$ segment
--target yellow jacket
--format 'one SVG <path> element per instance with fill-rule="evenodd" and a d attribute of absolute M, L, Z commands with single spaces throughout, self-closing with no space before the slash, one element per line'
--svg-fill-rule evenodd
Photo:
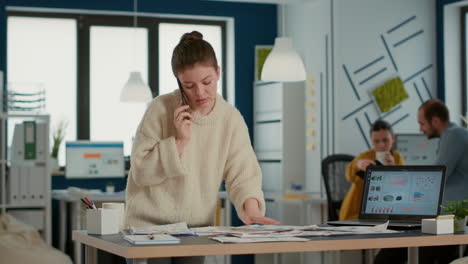
<path fill-rule="evenodd" d="M 341 205 L 339 219 L 341 220 L 345 220 L 358 218 L 359 214 L 361 199 L 363 191 L 364 180 L 356 174 L 359 170 L 356 166 L 357 161 L 363 159 L 376 160 L 376 153 L 374 149 L 365 152 L 356 157 L 353 161 L 347 165 L 346 170 L 346 179 L 353 184 L 351 186 Z M 392 153 L 395 161 L 395 165 L 404 165 L 404 161 L 402 156 L 400 152 L 393 150 Z"/>

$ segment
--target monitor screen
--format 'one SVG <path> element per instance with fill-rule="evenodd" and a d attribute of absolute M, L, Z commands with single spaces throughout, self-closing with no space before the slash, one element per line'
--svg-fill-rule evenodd
<path fill-rule="evenodd" d="M 65 174 L 67 178 L 108 178 L 125 177 L 124 163 L 123 142 L 88 141 L 75 141 L 71 142 L 66 142 L 66 161 Z"/>
<path fill-rule="evenodd" d="M 402 155 L 406 165 L 433 165 L 434 163 L 438 146 L 438 139 L 433 139 L 429 140 L 424 134 L 396 134 L 396 140 L 395 147 Z"/>
<path fill-rule="evenodd" d="M 441 198 L 441 194 L 443 177 L 444 170 L 437 166 L 429 166 L 435 169 L 410 169 L 410 167 L 406 171 L 405 166 L 396 166 L 393 171 L 390 166 L 382 170 L 377 168 L 368 172 L 364 199 L 363 202 L 364 214 L 406 215 L 437 215 Z"/>

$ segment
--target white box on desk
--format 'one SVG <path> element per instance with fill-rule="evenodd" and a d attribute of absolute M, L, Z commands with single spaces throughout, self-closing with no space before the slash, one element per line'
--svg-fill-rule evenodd
<path fill-rule="evenodd" d="M 433 218 L 429 219 L 422 219 L 422 226 L 421 233 L 440 234 L 449 234 L 454 233 L 454 220 L 452 219 L 438 219 Z"/>
<path fill-rule="evenodd" d="M 102 235 L 115 234 L 119 233 L 119 219 L 120 211 L 116 209 L 103 209 L 88 209 L 86 212 L 86 222 L 87 230 L 88 234 L 97 234 Z"/>

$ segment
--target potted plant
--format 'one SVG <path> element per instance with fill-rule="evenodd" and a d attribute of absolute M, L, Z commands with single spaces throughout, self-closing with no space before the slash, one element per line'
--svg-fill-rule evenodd
<path fill-rule="evenodd" d="M 62 119 L 63 120 L 60 120 L 55 128 L 52 133 L 52 140 L 53 142 L 51 154 L 51 167 L 52 171 L 58 170 L 59 169 L 58 160 L 58 155 L 60 147 L 61 144 L 64 139 L 67 126 L 68 126 L 68 122 L 67 121 Z"/>
<path fill-rule="evenodd" d="M 452 201 L 447 201 L 447 206 L 441 205 L 441 208 L 445 210 L 447 212 L 451 213 L 455 216 L 454 221 L 454 231 L 463 231 L 466 225 L 466 222 L 468 214 L 468 199 L 464 199 L 466 200 Z"/>

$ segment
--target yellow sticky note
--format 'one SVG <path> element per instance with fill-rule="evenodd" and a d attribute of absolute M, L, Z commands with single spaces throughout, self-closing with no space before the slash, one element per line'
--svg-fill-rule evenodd
<path fill-rule="evenodd" d="M 314 136 L 315 134 L 315 128 L 311 127 L 307 129 L 307 136 Z"/>
<path fill-rule="evenodd" d="M 315 102 L 313 101 L 307 101 L 305 104 L 305 108 L 313 108 L 315 106 Z"/>
<path fill-rule="evenodd" d="M 315 121 L 315 117 L 314 113 L 309 113 L 307 117 L 307 122 L 314 122 Z"/>
<path fill-rule="evenodd" d="M 307 88 L 306 91 L 306 95 L 309 96 L 313 96 L 315 92 L 314 88 L 310 87 L 311 88 Z"/>
<path fill-rule="evenodd" d="M 307 83 L 309 84 L 313 84 L 315 81 L 313 75 L 309 75 L 307 79 Z"/>
<path fill-rule="evenodd" d="M 309 142 L 306 147 L 308 151 L 314 150 L 315 148 L 315 140 L 314 142 L 313 140 Z"/>

